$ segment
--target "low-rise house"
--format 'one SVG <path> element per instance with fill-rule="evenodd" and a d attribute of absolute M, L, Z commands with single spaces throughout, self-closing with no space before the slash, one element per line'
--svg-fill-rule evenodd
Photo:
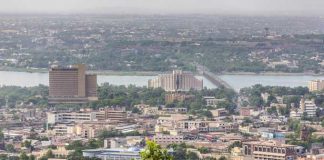
<path fill-rule="evenodd" d="M 45 149 L 38 151 L 32 152 L 32 156 L 33 155 L 38 159 L 44 156 L 49 152 L 47 151 L 51 151 L 55 158 L 67 158 L 68 155 L 74 152 L 74 150 L 67 150 L 65 147 L 65 145 L 57 145 L 57 149 Z"/>
<path fill-rule="evenodd" d="M 227 111 L 225 108 L 218 108 L 220 109 L 210 110 L 211 114 L 212 112 L 213 117 L 219 117 L 226 116 L 228 112 Z"/>
<path fill-rule="evenodd" d="M 182 114 L 187 113 L 187 108 L 172 108 L 162 107 L 161 111 L 158 112 L 162 115 L 165 114 Z"/>
<path fill-rule="evenodd" d="M 206 103 L 206 106 L 218 107 L 217 106 L 220 102 L 224 102 L 227 100 L 223 98 L 224 99 L 218 99 L 214 97 L 206 97 L 208 96 L 204 97 L 203 98 Z"/>
<path fill-rule="evenodd" d="M 188 115 L 180 114 L 172 114 L 169 116 L 161 116 L 157 119 L 157 123 L 159 124 L 163 124 L 165 126 L 171 125 L 175 124 L 180 121 L 187 120 L 189 119 L 189 116 Z"/>

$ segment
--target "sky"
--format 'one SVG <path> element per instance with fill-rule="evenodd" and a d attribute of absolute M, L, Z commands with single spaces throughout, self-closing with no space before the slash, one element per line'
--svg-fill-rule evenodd
<path fill-rule="evenodd" d="M 0 13 L 22 14 L 27 13 L 71 14 L 80 13 L 90 13 L 107 14 L 111 13 L 116 14 L 219 14 L 242 15 L 303 15 L 307 16 L 311 15 L 324 16 L 324 0 L 0 0 Z"/>

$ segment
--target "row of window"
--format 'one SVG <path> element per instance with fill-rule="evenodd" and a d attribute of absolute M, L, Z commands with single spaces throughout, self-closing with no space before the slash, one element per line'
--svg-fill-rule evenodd
<path fill-rule="evenodd" d="M 285 154 L 286 153 L 286 149 L 282 148 L 272 148 L 272 149 L 268 147 L 254 147 L 254 151 L 269 152 L 277 153 L 281 153 Z"/>

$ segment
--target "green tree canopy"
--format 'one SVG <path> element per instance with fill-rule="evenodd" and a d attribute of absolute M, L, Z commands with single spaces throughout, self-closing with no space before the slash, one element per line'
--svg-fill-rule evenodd
<path fill-rule="evenodd" d="M 168 153 L 166 149 L 162 149 L 161 146 L 156 143 L 152 141 L 147 141 L 146 144 L 146 146 L 144 150 L 140 152 L 141 159 L 144 160 L 173 160 L 173 156 L 172 156 Z"/>

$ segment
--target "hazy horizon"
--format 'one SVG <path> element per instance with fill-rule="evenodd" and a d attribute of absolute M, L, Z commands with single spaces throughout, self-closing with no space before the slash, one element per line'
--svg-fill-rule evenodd
<path fill-rule="evenodd" d="M 88 14 L 209 14 L 232 15 L 250 15 L 261 16 L 282 15 L 305 16 L 324 16 L 324 0 L 9 0 L 0 0 L 0 13 L 7 14 L 83 14 L 81 13 Z"/>

